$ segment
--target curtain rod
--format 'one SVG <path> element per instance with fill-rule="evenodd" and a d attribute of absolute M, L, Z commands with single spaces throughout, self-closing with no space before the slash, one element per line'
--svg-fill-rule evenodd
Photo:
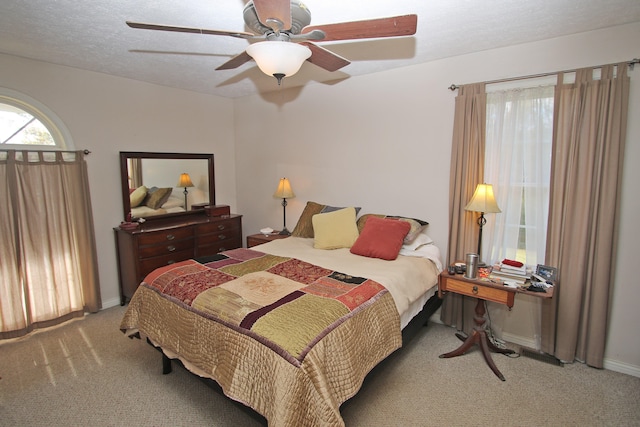
<path fill-rule="evenodd" d="M 501 79 L 484 82 L 487 84 L 492 84 L 513 81 L 529 79 L 551 76 L 560 73 L 564 73 L 575 72 L 579 69 L 571 69 L 573 70 L 568 70 L 552 72 L 524 76 L 508 78 Z M 627 64 L 632 71 L 634 69 L 634 65 L 640 63 L 640 58 L 635 58 L 627 62 Z M 447 88 L 452 91 L 458 89 L 461 85 L 453 84 Z M 591 68 L 601 68 L 607 65 L 617 65 L 617 63 L 612 64 L 608 64 L 596 66 Z"/>
<path fill-rule="evenodd" d="M 65 153 L 75 153 L 76 151 L 62 150 L 29 150 L 15 149 L 9 148 L 7 149 L 1 148 L 0 151 L 4 152 L 13 151 L 23 151 L 36 152 L 40 151 L 47 152 L 57 152 L 59 151 Z M 87 149 L 83 149 L 85 150 L 77 150 L 78 151 L 82 151 L 84 153 L 83 154 L 87 155 L 91 154 L 91 151 Z"/>

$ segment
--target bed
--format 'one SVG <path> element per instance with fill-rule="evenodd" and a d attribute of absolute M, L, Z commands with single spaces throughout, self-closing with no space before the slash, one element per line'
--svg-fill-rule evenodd
<path fill-rule="evenodd" d="M 121 323 L 121 329 L 129 336 L 141 336 L 162 350 L 165 359 L 177 359 L 194 374 L 215 380 L 227 396 L 246 405 L 265 417 L 271 426 L 344 425 L 340 412 L 340 405 L 356 394 L 369 370 L 403 345 L 403 333 L 416 323 L 420 326 L 438 306 L 436 292 L 437 277 L 442 268 L 439 249 L 430 242 L 422 244 L 401 244 L 393 260 L 357 254 L 358 237 L 369 235 L 370 227 L 356 229 L 355 240 L 345 247 L 327 249 L 318 244 L 320 237 L 289 237 L 247 249 L 236 249 L 198 260 L 188 260 L 154 270 L 141 284 L 131 300 Z M 334 226 L 327 238 L 335 240 L 338 234 Z M 418 240 L 429 241 L 427 234 L 418 233 Z"/>

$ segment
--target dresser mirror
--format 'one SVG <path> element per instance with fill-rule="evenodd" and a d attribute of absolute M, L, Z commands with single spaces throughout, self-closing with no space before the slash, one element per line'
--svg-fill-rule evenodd
<path fill-rule="evenodd" d="M 125 220 L 130 214 L 133 219 L 142 218 L 146 220 L 202 213 L 201 208 L 206 205 L 215 205 L 214 167 L 213 154 L 138 152 L 120 152 L 121 183 L 123 207 L 123 213 Z"/>

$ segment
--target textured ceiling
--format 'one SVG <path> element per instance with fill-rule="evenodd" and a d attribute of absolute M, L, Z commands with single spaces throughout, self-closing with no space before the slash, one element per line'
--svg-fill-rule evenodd
<path fill-rule="evenodd" d="M 277 90 L 276 80 L 261 73 L 253 60 L 234 70 L 214 71 L 217 67 L 249 46 L 246 40 L 227 37 L 139 30 L 125 26 L 125 20 L 222 30 L 247 31 L 242 18 L 243 0 L 152 0 L 3 0 L 0 4 L 0 52 L 13 55 L 179 88 L 231 98 Z M 283 81 L 285 88 L 319 82 L 329 83 L 341 79 L 478 51 L 555 37 L 640 21 L 640 0 L 634 0 L 393 0 L 303 0 L 312 13 L 312 25 L 367 19 L 414 13 L 418 15 L 418 29 L 414 37 L 360 41 L 318 43 L 351 61 L 347 67 L 332 73 L 306 62 L 299 73 Z"/>

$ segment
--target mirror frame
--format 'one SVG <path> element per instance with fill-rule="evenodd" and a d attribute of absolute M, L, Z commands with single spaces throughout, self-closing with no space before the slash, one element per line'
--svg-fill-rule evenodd
<path fill-rule="evenodd" d="M 123 211 L 123 220 L 127 220 L 126 219 L 131 210 L 130 203 L 128 179 L 128 160 L 133 158 L 148 159 L 177 159 L 181 160 L 188 159 L 198 159 L 207 160 L 209 192 L 209 205 L 215 205 L 215 190 L 214 167 L 214 154 L 180 153 L 146 152 L 120 152 L 121 189 L 122 193 Z M 202 214 L 205 210 L 191 210 L 189 211 L 145 217 L 145 221 L 150 221 L 170 217 L 176 217 L 197 214 Z"/>

